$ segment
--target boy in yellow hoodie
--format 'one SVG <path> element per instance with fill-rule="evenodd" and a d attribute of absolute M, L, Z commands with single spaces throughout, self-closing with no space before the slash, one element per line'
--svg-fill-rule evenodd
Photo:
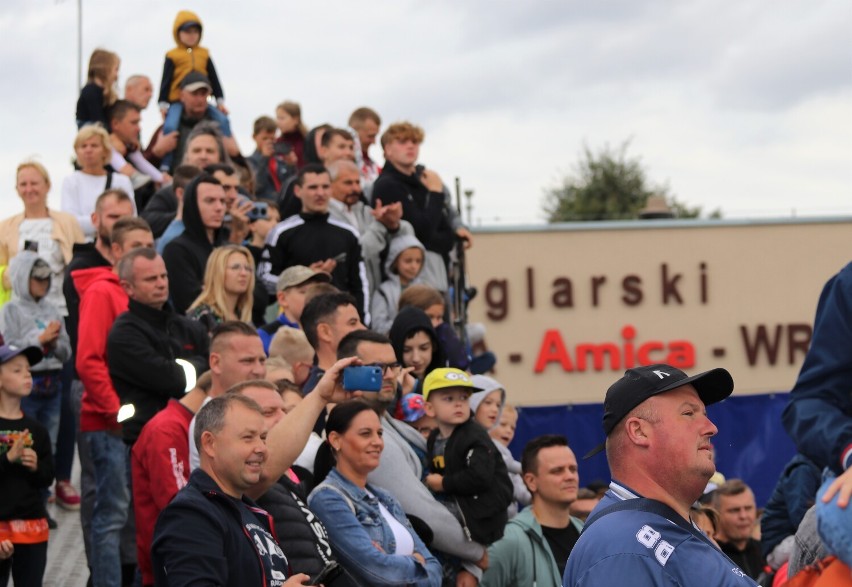
<path fill-rule="evenodd" d="M 172 31 L 177 46 L 166 53 L 159 98 L 159 106 L 165 120 L 162 134 L 167 134 L 178 129 L 183 110 L 180 100 L 181 83 L 191 72 L 196 72 L 206 77 L 210 89 L 216 100 L 217 106 L 208 105 L 207 116 L 218 123 L 223 134 L 228 138 L 232 135 L 225 105 L 223 91 L 212 60 L 207 48 L 200 46 L 202 31 L 201 19 L 192 11 L 183 10 L 177 14 Z M 163 166 L 171 162 L 164 159 Z"/>

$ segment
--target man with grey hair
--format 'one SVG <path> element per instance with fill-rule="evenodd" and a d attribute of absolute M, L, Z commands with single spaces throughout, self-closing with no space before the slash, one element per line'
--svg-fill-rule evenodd
<path fill-rule="evenodd" d="M 388 248 L 392 240 L 400 236 L 414 234 L 411 224 L 402 219 L 402 204 L 398 202 L 384 206 L 377 200 L 375 209 L 365 203 L 362 193 L 359 170 L 356 164 L 346 159 L 341 159 L 330 163 L 327 167 L 331 181 L 331 198 L 329 202 L 329 210 L 330 218 L 352 226 L 358 233 L 363 258 L 366 266 L 371 296 L 383 280 L 381 268 L 382 263 L 381 256 Z"/>
<path fill-rule="evenodd" d="M 269 515 L 244 494 L 259 483 L 268 454 L 266 444 L 267 428 L 261 407 L 253 400 L 241 394 L 226 394 L 209 401 L 197 414 L 194 439 L 201 451 L 201 466 L 192 473 L 188 483 L 162 512 L 156 526 L 152 548 L 152 562 L 156 585 L 177 585 L 200 583 L 227 586 L 256 585 L 303 585 L 309 577 L 304 574 L 296 574 L 288 580 L 289 562 L 278 544 Z"/>
<path fill-rule="evenodd" d="M 136 440 L 143 426 L 173 398 L 180 399 L 195 383 L 188 371 L 200 374 L 207 370 L 209 338 L 204 328 L 198 323 L 176 313 L 169 303 L 168 276 L 163 258 L 152 249 L 137 249 L 124 256 L 118 266 L 118 274 L 121 284 L 129 298 L 128 311 L 119 316 L 110 331 L 107 343 L 107 353 L 110 377 L 123 405 L 133 405 L 133 413 L 122 425 L 124 442 L 131 447 Z M 193 369 L 185 369 L 175 359 L 181 359 Z"/>
<path fill-rule="evenodd" d="M 124 99 L 133 103 L 143 110 L 147 107 L 153 94 L 153 86 L 151 80 L 147 76 L 139 74 L 129 76 L 125 83 L 125 92 Z"/>

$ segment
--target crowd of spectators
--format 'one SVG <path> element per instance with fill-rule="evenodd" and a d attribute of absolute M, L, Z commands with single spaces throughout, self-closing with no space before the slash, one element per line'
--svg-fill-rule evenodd
<path fill-rule="evenodd" d="M 146 75 L 131 75 L 118 99 L 119 56 L 100 48 L 93 53 L 77 107 L 73 165 L 62 182 L 61 210 L 47 207 L 51 178 L 40 163 L 26 160 L 17 168 L 16 185 L 24 211 L 0 222 L 3 345 L 0 350 L 0 484 L 5 503 L 0 508 L 0 584 L 41 585 L 50 519 L 45 502 L 80 511 L 87 562 L 93 585 L 267 584 L 272 585 L 559 585 L 585 520 L 607 488 L 580 488 L 576 458 L 563 436 L 545 435 L 528 443 L 519 462 L 508 449 L 518 417 L 503 385 L 489 375 L 495 360 L 489 353 L 473 356 L 468 335 L 452 313 L 448 269 L 459 249 L 474 244 L 437 172 L 418 162 L 424 130 L 406 121 L 383 126 L 377 111 L 357 107 L 347 122 L 306 128 L 299 103 L 287 100 L 253 123 L 254 152 L 244 156 L 232 135 L 223 91 L 209 51 L 200 44 L 204 26 L 196 14 L 182 10 L 174 22 L 175 47 L 168 51 L 158 95 L 163 121 L 146 147 L 140 143 L 140 118 L 155 90 Z M 739 480 L 717 484 L 691 518 L 746 576 L 774 573 L 789 559 L 793 537 L 818 485 L 818 466 L 801 456 L 786 471 L 766 518 L 772 543 L 757 541 L 754 494 Z M 345 388 L 345 372 L 356 366 L 372 367 L 377 389 Z M 79 491 L 70 481 L 76 445 L 82 469 Z M 849 439 L 833 442 L 845 460 L 839 474 L 849 465 Z M 379 138 L 384 166 L 369 151 Z M 789 487 L 807 486 L 804 498 Z"/>

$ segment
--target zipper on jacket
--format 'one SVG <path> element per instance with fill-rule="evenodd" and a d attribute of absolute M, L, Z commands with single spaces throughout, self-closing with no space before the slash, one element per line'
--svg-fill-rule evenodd
<path fill-rule="evenodd" d="M 457 497 L 453 497 L 457 508 L 462 519 L 462 527 L 467 538 L 471 542 L 473 541 L 470 530 L 469 530 L 463 511 L 459 505 Z"/>

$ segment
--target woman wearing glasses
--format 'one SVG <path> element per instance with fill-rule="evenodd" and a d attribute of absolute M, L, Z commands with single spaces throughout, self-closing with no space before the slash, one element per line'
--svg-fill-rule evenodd
<path fill-rule="evenodd" d="M 236 320 L 251 324 L 255 275 L 254 259 L 247 248 L 236 245 L 226 245 L 213 250 L 207 261 L 201 293 L 190 306 L 187 312 L 187 316 L 202 323 L 209 333 L 219 324 L 225 321 Z"/>

